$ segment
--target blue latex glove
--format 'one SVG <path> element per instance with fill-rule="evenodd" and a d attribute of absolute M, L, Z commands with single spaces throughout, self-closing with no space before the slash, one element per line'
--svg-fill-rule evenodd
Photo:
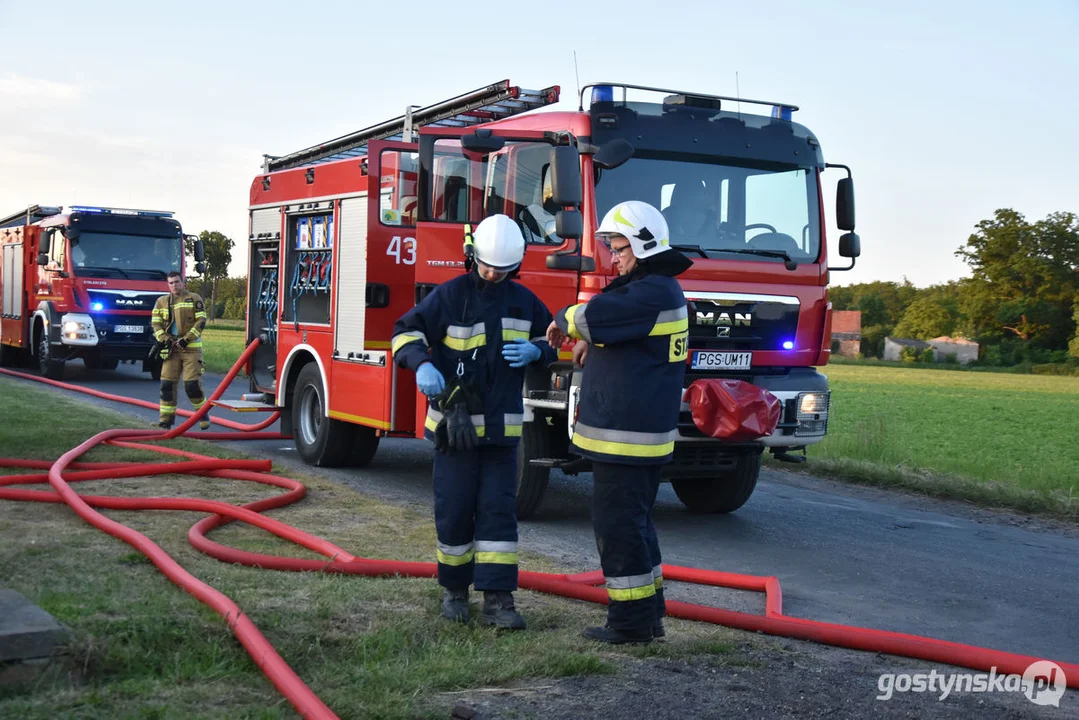
<path fill-rule="evenodd" d="M 542 353 L 541 349 L 536 345 L 522 338 L 518 338 L 513 340 L 511 344 L 504 345 L 502 349 L 502 355 L 509 364 L 513 368 L 523 367 L 539 359 Z"/>
<path fill-rule="evenodd" d="M 417 369 L 416 373 L 417 385 L 422 392 L 429 397 L 433 397 L 442 392 L 445 386 L 445 381 L 443 376 L 431 362 L 425 362 Z"/>

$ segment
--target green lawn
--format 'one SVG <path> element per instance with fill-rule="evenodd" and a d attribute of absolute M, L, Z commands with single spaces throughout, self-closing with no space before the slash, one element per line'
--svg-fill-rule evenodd
<path fill-rule="evenodd" d="M 242 327 L 237 329 L 231 328 L 219 328 L 215 326 L 209 326 L 203 333 L 203 358 L 208 371 L 218 373 L 225 373 L 230 369 L 245 348 L 245 334 Z"/>
<path fill-rule="evenodd" d="M 1050 499 L 1068 514 L 1076 512 L 1079 501 L 1079 378 L 841 365 L 829 365 L 821 370 L 829 377 L 832 393 L 828 438 L 810 449 L 810 463 L 857 476 L 859 468 L 875 467 L 879 475 L 921 477 L 929 483 L 946 479 L 929 477 L 954 475 L 953 484 L 968 485 L 964 480 L 982 484 L 989 490 L 1003 489 L 1013 500 L 1028 496 L 1034 509 Z"/>

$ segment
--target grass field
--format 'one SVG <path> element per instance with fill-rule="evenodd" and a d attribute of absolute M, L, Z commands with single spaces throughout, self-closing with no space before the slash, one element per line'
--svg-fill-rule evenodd
<path fill-rule="evenodd" d="M 433 579 L 386 579 L 269 571 L 222 563 L 192 550 L 185 533 L 202 516 L 196 513 L 105 511 L 111 517 L 147 534 L 197 577 L 233 598 L 307 684 L 341 717 L 447 718 L 460 690 L 506 686 L 516 682 L 543 686 L 552 678 L 612 673 L 623 658 L 706 656 L 718 667 L 751 663 L 738 649 L 757 639 L 725 628 L 670 619 L 667 642 L 634 649 L 600 648 L 578 636 L 581 627 L 603 621 L 603 607 L 522 591 L 516 599 L 530 626 L 525 633 L 502 634 L 476 625 L 452 625 L 437 618 L 439 591 Z M 271 686 L 218 617 L 172 583 L 129 546 L 89 526 L 65 506 L 0 501 L 0 580 L 68 625 L 74 635 L 66 653 L 35 679 L 12 685 L 0 683 L 0 717 L 24 720 L 143 718 L 291 718 L 297 715 Z M 374 501 L 342 486 L 302 477 L 310 492 L 301 502 L 268 514 L 365 557 L 431 561 L 436 540 L 431 518 Z M 50 460 L 103 428 L 132 426 L 131 418 L 71 401 L 55 393 L 0 377 L 0 454 Z M 177 476 L 79 483 L 82 494 L 208 498 L 235 503 L 249 502 L 277 491 L 246 482 Z M 233 524 L 212 533 L 213 540 L 252 551 L 296 557 L 315 556 L 246 525 Z M 85 460 L 156 459 L 162 456 L 107 447 L 95 449 Z M 545 557 L 522 552 L 522 569 L 558 572 Z M 230 454 L 206 443 L 184 440 L 179 445 L 209 455 Z"/>
<path fill-rule="evenodd" d="M 960 497 L 1029 510 L 1045 510 L 1079 519 L 1079 378 L 842 365 L 830 365 L 821 370 L 829 377 L 832 393 L 828 438 L 810 449 L 810 468 L 852 479 L 901 485 L 941 495 Z"/>

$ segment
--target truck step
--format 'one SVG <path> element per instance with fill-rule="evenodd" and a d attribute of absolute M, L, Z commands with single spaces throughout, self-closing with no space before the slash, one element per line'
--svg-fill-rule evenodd
<path fill-rule="evenodd" d="M 212 402 L 213 406 L 237 412 L 269 412 L 279 410 L 276 406 L 254 401 L 244 400 L 216 400 Z"/>
<path fill-rule="evenodd" d="M 558 469 L 569 472 L 578 472 L 587 469 L 590 465 L 590 461 L 584 458 L 575 457 L 573 458 L 534 458 L 529 460 L 530 466 Z"/>

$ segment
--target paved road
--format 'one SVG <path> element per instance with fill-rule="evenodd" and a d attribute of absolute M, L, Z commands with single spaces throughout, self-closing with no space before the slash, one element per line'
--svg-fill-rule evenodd
<path fill-rule="evenodd" d="M 778 577 L 783 587 L 784 610 L 788 615 L 922 635 L 1057 660 L 1079 663 L 1079 530 L 1050 530 L 1043 525 L 913 497 L 850 486 L 766 469 L 753 497 L 741 511 L 729 516 L 695 516 L 687 514 L 668 485 L 661 488 L 655 516 L 666 563 Z M 537 517 L 521 523 L 522 546 L 556 557 L 570 571 L 598 568 L 588 513 L 590 476 L 568 477 L 556 473 Z M 430 512 L 430 446 L 423 442 L 395 439 L 383 442 L 373 463 L 363 470 L 306 470 L 383 499 Z M 68 367 L 66 381 L 156 402 L 157 384 L 127 365 L 114 372 L 88 373 L 77 362 Z M 670 596 L 762 613 L 763 598 L 752 593 L 672 586 Z M 246 451 L 296 467 L 302 466 L 288 440 L 236 443 Z M 152 421 L 156 413 L 106 401 L 91 400 Z M 247 385 L 239 382 L 224 396 L 238 398 Z M 220 376 L 206 375 L 207 393 L 220 381 Z M 254 414 L 231 414 L 232 419 L 251 422 Z"/>

